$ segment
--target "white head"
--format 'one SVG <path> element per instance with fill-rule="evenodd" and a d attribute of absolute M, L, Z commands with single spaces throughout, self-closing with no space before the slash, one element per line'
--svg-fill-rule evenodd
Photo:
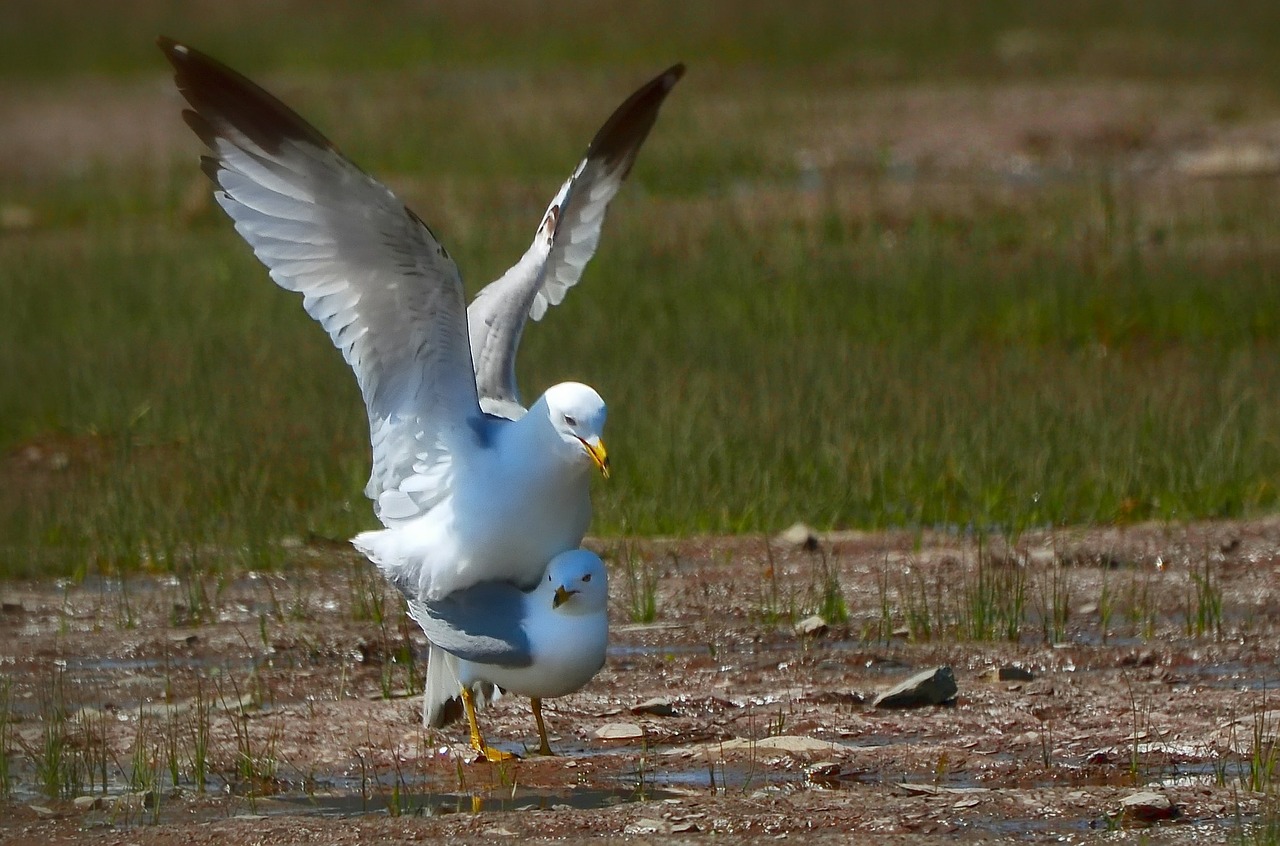
<path fill-rule="evenodd" d="M 602 612 L 607 608 L 608 591 L 606 570 L 603 562 L 597 555 L 586 549 L 574 549 L 554 557 L 549 563 L 541 590 L 551 596 L 552 607 L 561 613 L 590 614 Z"/>
<path fill-rule="evenodd" d="M 545 404 L 547 416 L 556 433 L 567 447 L 596 466 L 607 479 L 609 473 L 609 462 L 602 436 L 607 410 L 604 402 L 597 392 L 589 386 L 574 382 L 565 382 L 553 386 L 544 393 L 539 404 Z"/>

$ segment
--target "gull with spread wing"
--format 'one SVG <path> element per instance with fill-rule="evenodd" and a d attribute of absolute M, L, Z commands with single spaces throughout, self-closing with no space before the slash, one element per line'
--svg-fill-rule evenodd
<path fill-rule="evenodd" d="M 593 468 L 607 475 L 609 462 L 601 435 L 607 410 L 596 390 L 573 381 L 552 386 L 525 412 L 515 381 L 514 358 L 527 317 L 538 319 L 574 285 L 597 246 L 606 208 L 626 178 L 665 98 L 685 70 L 677 64 L 637 90 L 606 122 L 543 216 L 531 247 L 505 275 L 482 290 L 467 310 L 458 268 L 426 224 L 381 184 L 360 170 L 317 130 L 264 89 L 219 62 L 169 38 L 157 42 L 176 71 L 177 86 L 190 105 L 183 117 L 214 155 L 203 158 L 203 169 L 216 185 L 215 198 L 279 286 L 302 294 L 304 310 L 324 328 L 355 373 L 368 414 L 373 468 L 365 490 L 384 529 L 361 533 L 352 541 L 412 600 L 434 601 L 482 581 L 507 581 L 519 587 L 532 587 L 555 555 L 578 547 L 590 521 L 589 485 Z M 446 684 L 456 667 L 433 648 L 427 677 Z M 424 719 L 439 724 L 428 697 Z"/>

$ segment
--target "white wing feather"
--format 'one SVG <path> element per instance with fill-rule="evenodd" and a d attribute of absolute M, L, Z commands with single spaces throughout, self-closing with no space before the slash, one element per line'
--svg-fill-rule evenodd
<path fill-rule="evenodd" d="M 311 126 L 253 82 L 196 51 L 166 40 L 160 43 L 176 70 L 177 85 L 192 107 L 185 118 L 215 155 L 205 160 L 205 170 L 218 186 L 217 200 L 279 286 L 302 294 L 305 311 L 323 326 L 356 375 L 369 415 L 374 467 L 366 490 L 384 523 L 419 515 L 448 492 L 451 464 L 476 446 L 472 422 L 481 417 L 467 334 L 463 290 L 456 265 L 423 222 L 382 185 L 362 172 Z"/>
<path fill-rule="evenodd" d="M 468 308 L 469 334 L 479 393 L 487 409 L 508 415 L 521 407 L 515 373 L 515 355 L 527 316 L 539 321 L 549 306 L 559 304 L 572 286 L 576 285 L 598 245 L 607 207 L 626 179 L 668 93 L 684 73 L 684 65 L 675 65 L 638 89 L 606 121 L 589 146 L 586 155 L 549 204 L 529 249 L 502 277 L 484 288 Z"/>

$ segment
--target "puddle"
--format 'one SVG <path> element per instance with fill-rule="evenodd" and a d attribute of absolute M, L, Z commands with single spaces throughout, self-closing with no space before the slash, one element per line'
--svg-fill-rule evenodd
<path fill-rule="evenodd" d="M 375 814 L 431 816 L 443 814 L 549 810 L 567 807 L 578 810 L 597 810 L 631 802 L 663 800 L 674 795 L 654 788 L 641 793 L 634 788 L 607 789 L 575 787 L 562 790 L 522 788 L 507 792 L 475 793 L 437 793 L 412 791 L 397 794 L 387 789 L 370 796 L 357 793 L 314 794 L 310 796 L 276 796 L 267 801 L 258 801 L 259 812 L 267 814 L 312 814 L 329 817 L 351 817 Z"/>

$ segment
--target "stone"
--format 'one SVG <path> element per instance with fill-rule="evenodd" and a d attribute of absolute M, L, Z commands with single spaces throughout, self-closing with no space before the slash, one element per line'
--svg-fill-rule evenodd
<path fill-rule="evenodd" d="M 670 830 L 670 826 L 666 821 L 646 818 L 640 818 L 628 824 L 624 829 L 623 833 L 628 835 L 649 834 L 665 834 Z"/>
<path fill-rule="evenodd" d="M 806 754 L 819 753 L 828 754 L 841 751 L 833 742 L 820 740 L 811 737 L 796 735 L 781 735 L 759 739 L 743 738 L 735 738 L 717 743 L 709 744 L 709 746 L 724 752 L 742 750 L 767 751 Z"/>
<path fill-rule="evenodd" d="M 632 714 L 646 714 L 663 717 L 670 717 L 677 716 L 678 712 L 669 699 L 654 697 L 630 708 Z"/>
<path fill-rule="evenodd" d="M 815 551 L 819 545 L 819 537 L 811 528 L 802 522 L 796 522 L 777 537 L 778 542 L 791 547 L 808 551 Z"/>
<path fill-rule="evenodd" d="M 631 740 L 643 738 L 645 733 L 642 727 L 634 723 L 614 722 L 604 724 L 593 732 L 595 738 L 601 740 Z"/>
<path fill-rule="evenodd" d="M 873 702 L 875 708 L 908 708 L 942 704 L 955 698 L 959 691 L 952 670 L 948 665 L 920 672 L 898 684 L 880 693 Z"/>
<path fill-rule="evenodd" d="M 103 800 L 101 796 L 80 796 L 75 798 L 73 803 L 76 810 L 84 812 L 101 809 L 103 806 Z"/>
<path fill-rule="evenodd" d="M 1035 679 L 1035 675 L 1031 671 L 1016 665 L 1007 665 L 1000 667 L 991 667 L 981 675 L 984 680 L 993 682 L 1002 681 L 1006 682 L 1031 681 Z"/>
<path fill-rule="evenodd" d="M 818 637 L 824 634 L 828 631 L 828 624 L 820 615 L 813 615 L 798 622 L 795 626 L 795 631 L 797 635 L 804 637 Z"/>
<path fill-rule="evenodd" d="M 53 809 L 47 806 L 33 804 L 28 806 L 30 810 L 34 812 L 39 819 L 47 820 L 56 818 L 57 814 Z"/>
<path fill-rule="evenodd" d="M 1180 813 L 1179 809 L 1165 794 L 1153 791 L 1141 791 L 1125 797 L 1121 801 L 1121 812 L 1125 818 L 1145 822 L 1153 822 L 1174 818 Z"/>
<path fill-rule="evenodd" d="M 842 766 L 839 762 L 827 761 L 822 761 L 806 767 L 805 774 L 808 781 L 819 784 L 830 784 L 839 780 L 842 770 Z"/>

